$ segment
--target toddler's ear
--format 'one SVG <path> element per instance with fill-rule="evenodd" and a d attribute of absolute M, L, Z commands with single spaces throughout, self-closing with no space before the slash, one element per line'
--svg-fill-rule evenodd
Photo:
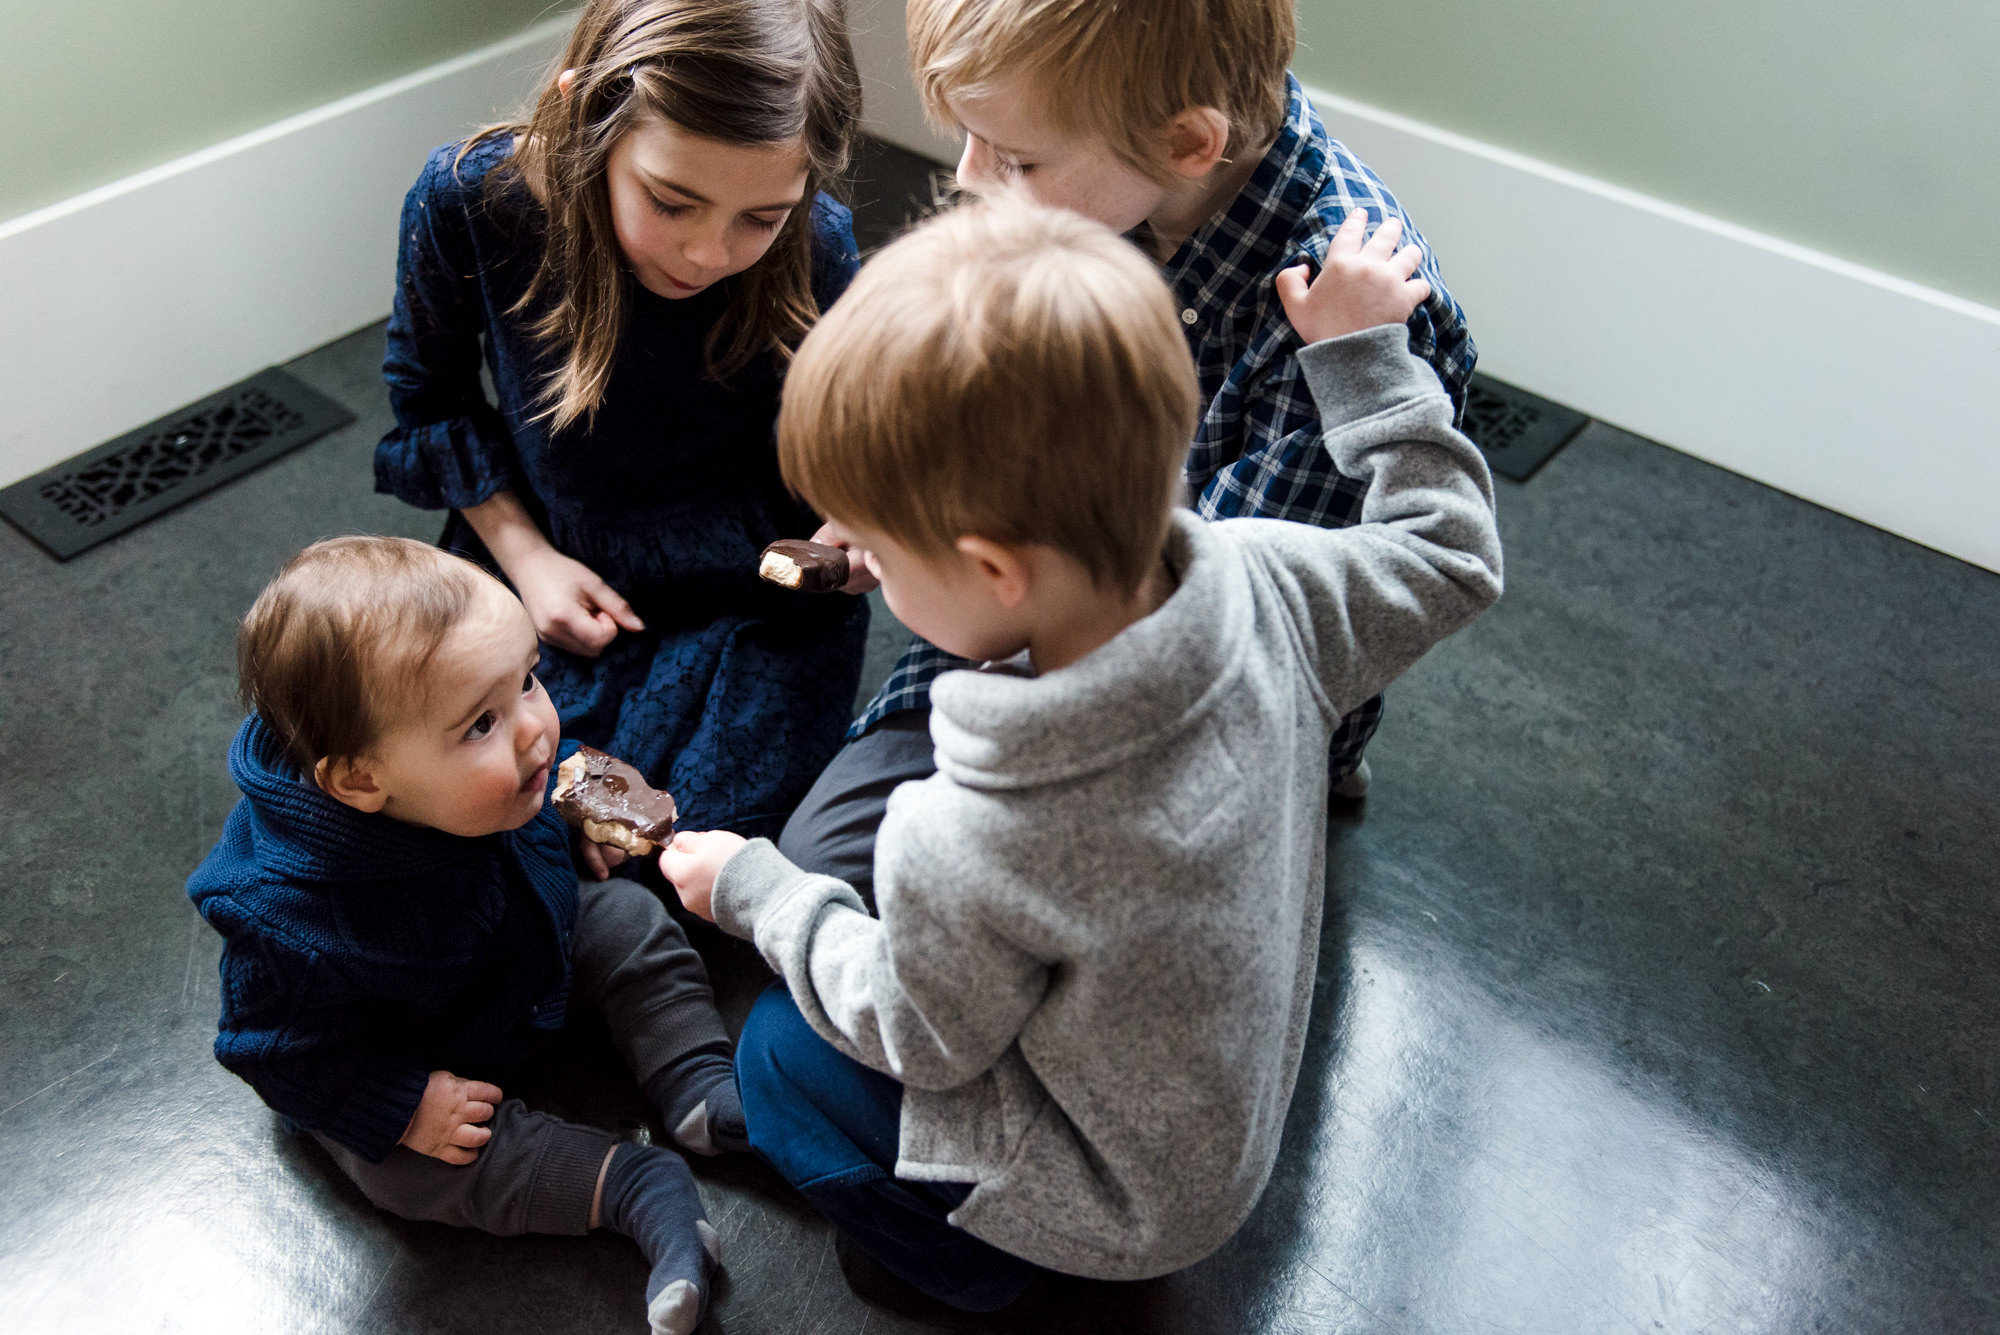
<path fill-rule="evenodd" d="M 1025 599 L 1031 579 L 1030 562 L 1020 545 L 1004 543 L 977 536 L 966 536 L 956 540 L 955 549 L 970 561 L 970 565 L 999 606 L 1009 611 L 1018 608 Z"/>
<path fill-rule="evenodd" d="M 357 810 L 367 813 L 380 812 L 388 796 L 375 782 L 370 772 L 363 767 L 363 762 L 352 759 L 321 758 L 315 765 L 312 778 L 317 785 L 336 800 Z"/>

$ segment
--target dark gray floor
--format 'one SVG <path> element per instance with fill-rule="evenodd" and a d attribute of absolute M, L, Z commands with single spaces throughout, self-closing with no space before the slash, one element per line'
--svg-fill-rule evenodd
<path fill-rule="evenodd" d="M 1190 1332 L 1999 1331 L 2000 907 L 2000 579 L 1607 428 L 1593 426 L 1526 487 L 1501 487 L 1510 590 L 1501 606 L 1393 689 L 1366 810 L 1335 822 L 1318 1010 L 1276 1177 L 1244 1233 L 1206 1264 L 1149 1285 L 1066 1285 L 1032 1330 Z M 384 1218 L 211 1060 L 217 942 L 180 892 L 235 796 L 222 762 L 234 723 L 232 627 L 281 558 L 321 534 L 359 530 L 433 536 L 438 520 L 369 494 L 369 452 L 387 420 L 372 328 L 300 360 L 292 369 L 360 414 L 356 425 L 63 566 L 0 527 L 0 866 L 0 1331 L 640 1332 L 643 1264 L 622 1238 L 498 1240 Z M 733 1334 L 918 1330 L 855 1301 L 834 1267 L 827 1229 L 759 1163 L 697 1166 L 730 1266 L 709 1328 Z M 607 1046 L 585 1037 L 553 1055 L 536 1084 L 550 1107 L 610 1124 L 641 1111 Z M 735 1015 L 761 980 L 745 949 L 704 940 Z"/>

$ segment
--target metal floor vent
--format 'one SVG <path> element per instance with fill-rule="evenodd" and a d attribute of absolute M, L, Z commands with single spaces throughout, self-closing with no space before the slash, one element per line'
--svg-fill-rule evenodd
<path fill-rule="evenodd" d="M 272 368 L 0 491 L 0 512 L 60 560 L 66 560 L 354 420 L 353 414 L 282 370 Z"/>
<path fill-rule="evenodd" d="M 1523 483 L 1587 424 L 1589 417 L 1496 379 L 1476 374 L 1470 383 L 1462 430 L 1481 450 L 1495 474 Z"/>

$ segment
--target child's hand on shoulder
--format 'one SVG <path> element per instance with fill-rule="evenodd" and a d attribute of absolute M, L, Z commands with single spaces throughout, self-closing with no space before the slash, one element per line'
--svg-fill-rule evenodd
<path fill-rule="evenodd" d="M 663 876 L 674 886 L 685 908 L 704 920 L 713 922 L 712 896 L 715 881 L 723 867 L 748 842 L 742 836 L 725 831 L 679 832 L 660 854 L 659 866 Z"/>
<path fill-rule="evenodd" d="M 645 626 L 626 600 L 586 565 L 548 547 L 526 560 L 517 558 L 508 572 L 541 640 L 556 647 L 586 657 L 596 657 L 613 641 L 620 630 L 641 631 Z"/>
<path fill-rule="evenodd" d="M 1352 210 L 1332 237 L 1320 274 L 1308 282 L 1308 267 L 1302 264 L 1280 271 L 1275 286 L 1288 318 L 1304 343 L 1310 344 L 1386 324 L 1403 324 L 1432 291 L 1427 281 L 1414 276 L 1422 262 L 1422 251 L 1416 244 L 1397 249 L 1403 230 L 1400 219 L 1391 217 L 1363 244 L 1368 218 L 1364 210 Z"/>
<path fill-rule="evenodd" d="M 503 1095 L 500 1088 L 487 1082 L 463 1079 L 446 1070 L 431 1071 L 425 1093 L 399 1143 L 418 1152 L 454 1165 L 470 1164 L 492 1136 L 491 1128 L 478 1124 L 491 1120 Z"/>

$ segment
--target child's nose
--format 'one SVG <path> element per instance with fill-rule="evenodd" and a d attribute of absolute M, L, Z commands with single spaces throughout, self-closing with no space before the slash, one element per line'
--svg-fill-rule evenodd
<path fill-rule="evenodd" d="M 699 230 L 689 241 L 685 252 L 689 261 L 705 269 L 721 269 L 728 264 L 729 254 L 725 232 L 720 228 Z"/>
<path fill-rule="evenodd" d="M 530 753 L 541 744 L 548 732 L 548 724 L 543 711 L 531 708 L 523 711 L 521 726 L 516 731 L 517 751 L 524 755 Z"/>
<path fill-rule="evenodd" d="M 956 171 L 956 179 L 961 188 L 973 190 L 990 179 L 991 165 L 978 139 L 968 134 Z"/>

